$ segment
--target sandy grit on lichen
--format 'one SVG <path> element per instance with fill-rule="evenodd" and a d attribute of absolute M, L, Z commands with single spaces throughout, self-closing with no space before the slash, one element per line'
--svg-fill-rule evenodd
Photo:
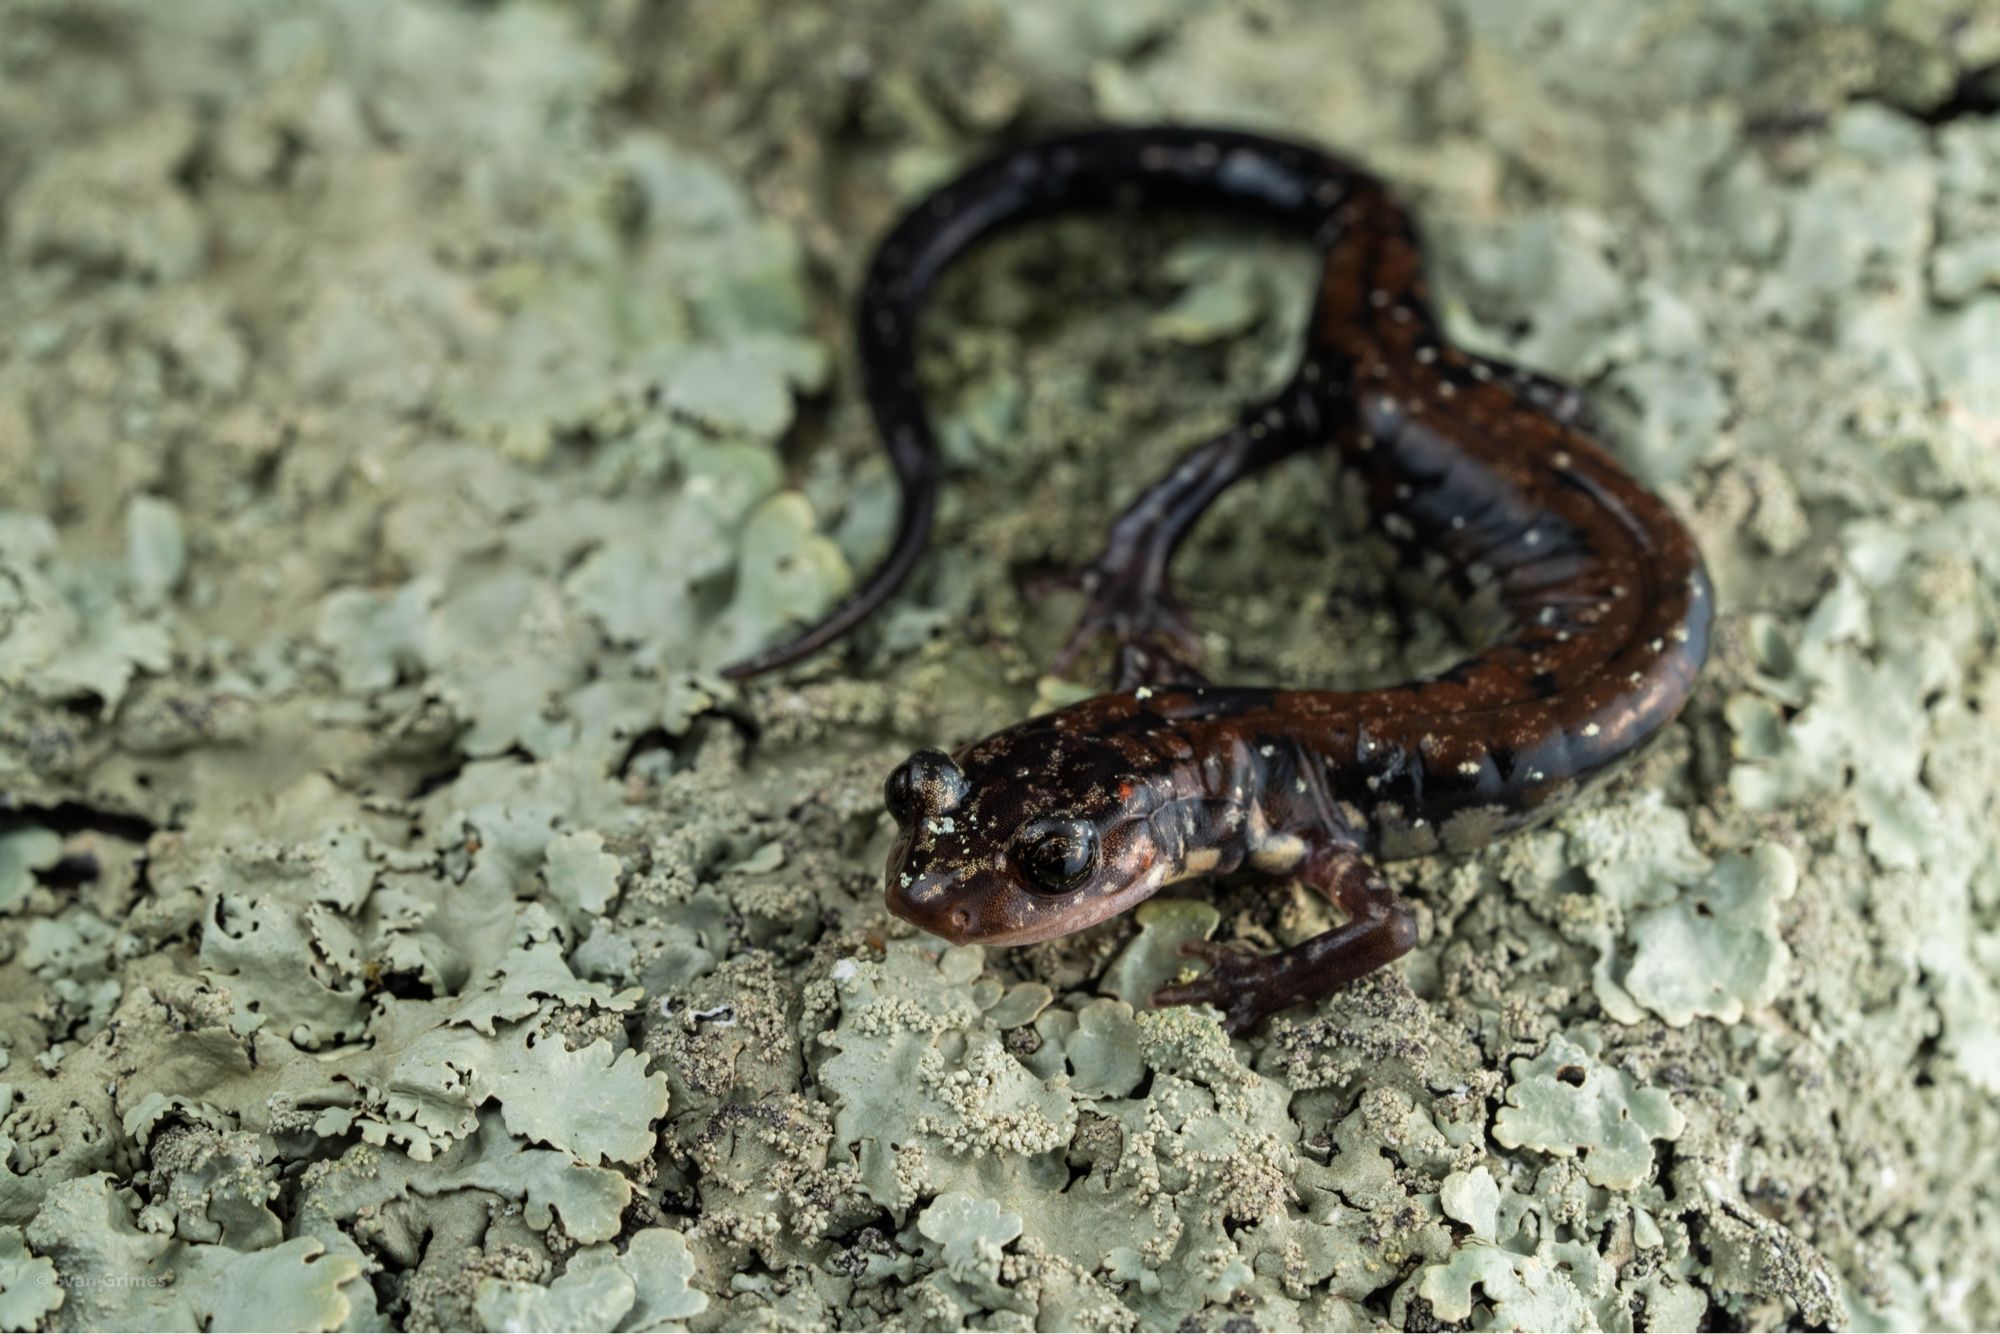
<path fill-rule="evenodd" d="M 2000 730 L 1995 730 L 2000 520 L 2000 123 L 1975 76 L 2000 58 L 2000 23 L 1917 4 L 1610 7 L 1475 3 L 799 6 L 24 3 L 0 11 L 0 1324 L 0 1328 L 1014 1328 L 1842 1326 L 1974 1329 L 2000 1322 L 1992 1188 L 2000 1176 Z M 1135 1009 L 1198 934 L 1288 943 L 1325 926 L 1321 905 L 1247 882 L 1027 950 L 944 949 L 882 913 L 880 778 L 911 747 L 960 742 L 1090 687 L 1041 675 L 1077 599 L 1043 594 L 1049 571 L 1086 560 L 1115 506 L 1284 371 L 1302 307 L 1303 257 L 1259 234 L 1176 220 L 1071 219 L 998 243 L 948 280 L 925 334 L 950 476 L 937 543 L 908 593 L 840 653 L 740 693 L 713 669 L 828 606 L 883 545 L 894 504 L 846 359 L 846 301 L 871 239 L 913 193 L 994 142 L 1087 120 L 1165 117 L 1263 125 L 1359 154 L 1413 199 L 1455 337 L 1583 385 L 1621 454 L 1691 519 L 1720 589 L 1719 651 L 1686 718 L 1625 780 L 1547 829 L 1408 869 L 1424 940 L 1409 960 L 1232 1046 L 1207 1013 Z M 1183 565 L 1218 676 L 1367 685 L 1448 660 L 1449 631 L 1421 612 L 1405 634 L 1373 569 L 1332 530 L 1329 480 L 1309 459 L 1222 502 Z"/>

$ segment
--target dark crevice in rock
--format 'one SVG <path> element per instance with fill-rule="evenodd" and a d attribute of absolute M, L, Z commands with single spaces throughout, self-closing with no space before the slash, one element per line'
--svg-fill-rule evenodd
<path fill-rule="evenodd" d="M 0 824 L 26 823 L 40 826 L 65 837 L 80 832 L 91 831 L 129 842 L 143 844 L 160 828 L 155 822 L 137 814 L 102 809 L 79 802 L 67 801 L 47 806 L 17 804 L 9 797 L 0 794 Z"/>

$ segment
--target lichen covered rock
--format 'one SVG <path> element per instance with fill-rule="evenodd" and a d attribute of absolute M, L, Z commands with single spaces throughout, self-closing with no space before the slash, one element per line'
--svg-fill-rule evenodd
<path fill-rule="evenodd" d="M 26 2 L 0 12 L 0 1324 L 0 1328 L 1778 1328 L 1988 1328 L 2000 1322 L 1992 1201 L 2000 1140 L 2000 554 L 2000 128 L 1978 79 L 2000 59 L 2000 22 L 1975 6 L 1475 3 L 705 6 Z M 1069 218 L 997 240 L 946 280 L 925 315 L 924 365 L 948 475 L 933 548 L 906 590 L 835 653 L 742 687 L 716 669 L 823 613 L 881 553 L 897 510 L 843 332 L 869 246 L 913 196 L 993 145 L 1076 122 L 1145 118 L 1263 125 L 1359 156 L 1411 198 L 1454 338 L 1581 384 L 1617 452 L 1691 520 L 1720 591 L 1715 656 L 1684 718 L 1629 774 L 1555 822 L 1464 858 L 1399 865 L 1423 929 L 1408 959 L 1233 1043 L 1208 1011 L 1147 1008 L 1194 936 L 1290 943 L 1331 921 L 1307 893 L 1244 878 L 1030 949 L 945 948 L 884 914 L 882 775 L 916 745 L 957 744 L 1092 691 L 1105 663 L 1045 674 L 1077 603 L 1044 576 L 1086 561 L 1135 489 L 1288 375 L 1310 295 L 1310 258 L 1253 228 L 1216 220 Z M 1303 457 L 1223 498 L 1177 566 L 1217 679 L 1365 687 L 1448 666 L 1461 649 L 1444 618 L 1411 609 L 1342 533 L 1322 460 Z"/>

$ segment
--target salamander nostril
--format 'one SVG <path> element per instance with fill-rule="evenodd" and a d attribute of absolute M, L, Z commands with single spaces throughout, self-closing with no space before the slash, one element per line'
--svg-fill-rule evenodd
<path fill-rule="evenodd" d="M 951 911 L 948 918 L 951 929 L 955 935 L 962 936 L 970 932 L 973 924 L 973 915 L 968 909 L 961 907 Z"/>

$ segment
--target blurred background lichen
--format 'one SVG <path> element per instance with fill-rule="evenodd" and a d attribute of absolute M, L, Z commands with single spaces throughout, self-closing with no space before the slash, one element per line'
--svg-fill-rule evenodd
<path fill-rule="evenodd" d="M 705 4 L 12 0 L 0 5 L 0 1329 L 1993 1328 L 2000 1313 L 2000 8 L 1957 0 L 1406 0 Z M 1324 925 L 1308 898 L 1245 881 L 1028 950 L 946 949 L 883 914 L 881 776 L 913 746 L 958 743 L 1090 687 L 1042 675 L 1078 599 L 1052 588 L 1137 488 L 1286 369 L 1310 260 L 1258 232 L 1190 219 L 1067 219 L 994 243 L 947 281 L 925 335 L 950 478 L 934 548 L 908 592 L 841 650 L 740 691 L 713 672 L 827 608 L 884 545 L 895 505 L 848 360 L 848 299 L 874 239 L 914 194 L 987 148 L 1056 127 L 1165 118 L 1266 127 L 1350 153 L 1401 184 L 1417 208 L 1454 335 L 1583 386 L 1621 454 L 1695 525 L 1720 588 L 1719 648 L 1686 719 L 1613 789 L 1549 827 L 1462 859 L 1407 864 L 1425 939 L 1410 959 L 1232 1046 L 1208 1012 L 1144 1009 L 1179 940 L 1215 929 L 1284 942 Z M 1398 626 L 1374 571 L 1339 533 L 1321 459 L 1221 503 L 1182 563 L 1217 675 L 1279 683 L 1379 683 L 1452 653 L 1443 621 Z"/>

